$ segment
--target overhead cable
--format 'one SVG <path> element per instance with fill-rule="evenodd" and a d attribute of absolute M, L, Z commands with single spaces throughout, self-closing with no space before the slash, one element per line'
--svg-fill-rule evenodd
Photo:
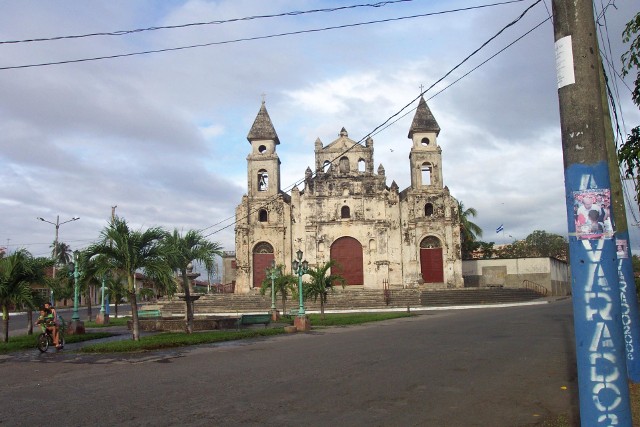
<path fill-rule="evenodd" d="M 362 22 L 311 29 L 293 31 L 260 36 L 247 37 L 229 40 L 196 44 L 185 46 L 158 49 L 120 54 L 109 55 L 86 58 L 29 64 L 0 67 L 0 71 L 69 64 L 120 58 L 167 52 L 186 50 L 198 48 L 252 41 L 283 37 L 288 36 L 321 32 L 384 23 L 427 17 L 497 6 L 524 1 L 525 0 L 511 0 L 503 2 L 448 10 L 444 11 L 419 14 Z"/>

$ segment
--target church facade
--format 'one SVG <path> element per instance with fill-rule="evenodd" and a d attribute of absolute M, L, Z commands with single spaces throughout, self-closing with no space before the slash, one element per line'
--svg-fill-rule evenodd
<path fill-rule="evenodd" d="M 339 274 L 346 279 L 347 288 L 381 289 L 420 288 L 454 288 L 463 286 L 458 203 L 443 184 L 442 151 L 437 142 L 440 128 L 425 101 L 421 97 L 408 134 L 411 144 L 408 166 L 411 174 L 411 185 L 402 191 L 394 181 L 388 186 L 383 164 L 374 167 L 374 141 L 369 137 L 362 145 L 351 139 L 344 127 L 336 139 L 325 146 L 319 138 L 315 142 L 315 165 L 306 169 L 303 181 L 288 193 L 281 188 L 280 173 L 281 162 L 276 151 L 280 141 L 263 102 L 247 137 L 251 147 L 247 160 L 247 192 L 236 209 L 235 247 L 235 293 L 248 293 L 256 291 L 266 276 L 266 270 L 273 264 L 282 265 L 289 274 L 298 250 L 311 267 L 321 266 L 333 259 L 332 274 Z"/>

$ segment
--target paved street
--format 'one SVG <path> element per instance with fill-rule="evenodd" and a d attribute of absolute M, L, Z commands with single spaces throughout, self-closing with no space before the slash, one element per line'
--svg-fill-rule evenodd
<path fill-rule="evenodd" d="M 577 394 L 571 303 L 570 299 L 543 305 L 429 312 L 413 318 L 342 328 L 317 329 L 312 332 L 170 351 L 130 355 L 84 356 L 69 352 L 39 354 L 35 351 L 0 357 L 2 377 L 0 424 L 6 426 L 38 424 L 49 418 L 57 425 L 82 426 L 103 424 L 145 426 L 195 425 L 292 426 L 534 426 L 550 415 L 567 414 L 576 422 Z"/>

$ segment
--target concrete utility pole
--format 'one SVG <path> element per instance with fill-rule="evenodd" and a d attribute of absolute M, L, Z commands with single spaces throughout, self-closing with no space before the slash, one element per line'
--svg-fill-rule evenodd
<path fill-rule="evenodd" d="M 554 29 L 565 178 L 565 185 L 569 238 L 580 409 L 582 425 L 631 425 L 631 419 L 620 296 L 616 263 L 616 248 L 612 230 L 600 226 L 598 219 L 592 218 L 592 206 L 598 198 L 610 201 L 611 191 L 601 95 L 599 52 L 591 0 L 553 0 Z"/>

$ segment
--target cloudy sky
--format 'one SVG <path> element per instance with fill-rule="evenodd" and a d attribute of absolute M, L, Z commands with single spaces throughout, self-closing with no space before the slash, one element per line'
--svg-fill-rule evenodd
<path fill-rule="evenodd" d="M 1 3 L 0 24 L 0 246 L 23 247 L 40 257 L 49 254 L 56 227 L 36 218 L 61 223 L 79 215 L 80 220 L 61 225 L 59 239 L 80 250 L 96 239 L 110 218 L 112 207 L 134 227 L 162 226 L 168 229 L 201 229 L 227 250 L 233 250 L 234 211 L 246 189 L 246 157 L 251 149 L 246 137 L 263 98 L 281 142 L 278 148 L 284 189 L 303 177 L 306 166 L 313 166 L 314 141 L 319 138 L 326 144 L 335 139 L 343 125 L 355 141 L 365 137 L 429 87 L 425 97 L 442 130 L 438 140 L 442 148 L 444 181 L 456 198 L 479 212 L 474 221 L 484 229 L 483 241 L 509 242 L 540 230 L 566 235 L 567 226 L 554 52 L 551 1 L 526 0 L 488 7 L 485 0 L 417 0 L 293 15 L 289 13 L 377 2 L 360 1 L 280 0 L 177 1 L 131 0 L 42 2 L 27 0 Z M 394 179 L 402 189 L 409 185 L 409 128 L 416 102 L 375 134 L 375 166 L 385 166 L 388 186 Z M 600 33 L 607 38 L 607 54 L 619 72 L 622 28 L 640 8 L 636 1 L 616 0 L 601 20 Z M 625 85 L 615 76 L 619 98 L 618 110 L 628 130 L 640 122 L 640 114 L 630 100 L 631 77 Z M 525 16 L 464 63 L 460 62 L 531 6 Z M 630 216 L 633 251 L 640 253 L 637 204 Z M 95 34 L 103 35 L 16 43 L 7 42 Z M 177 28 L 127 33 L 123 31 L 168 26 Z M 231 21 L 205 25 L 188 25 L 215 21 Z M 505 233 L 494 232 L 503 223 Z M 259 15 L 289 15 L 266 18 Z"/>

